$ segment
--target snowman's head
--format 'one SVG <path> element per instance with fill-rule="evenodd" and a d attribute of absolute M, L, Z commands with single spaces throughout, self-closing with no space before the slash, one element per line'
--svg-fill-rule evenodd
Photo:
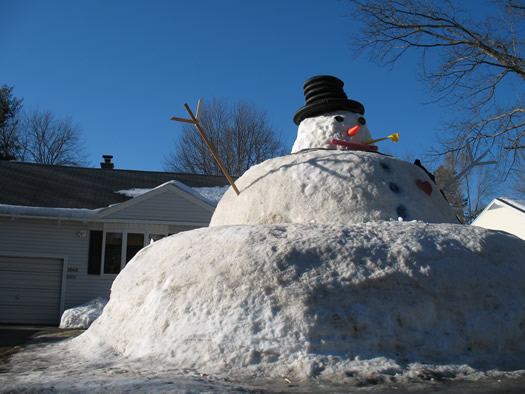
<path fill-rule="evenodd" d="M 306 100 L 305 105 L 296 112 L 293 118 L 294 122 L 299 126 L 297 138 L 291 152 L 293 153 L 306 149 L 322 148 L 327 149 L 348 149 L 355 144 L 361 144 L 372 139 L 364 117 L 365 110 L 363 105 L 357 101 L 349 99 L 343 89 L 344 83 L 336 77 L 325 75 L 320 75 L 308 79 L 303 86 L 304 95 Z"/>
<path fill-rule="evenodd" d="M 373 139 L 367 127 L 366 120 L 362 114 L 348 111 L 340 110 L 313 117 L 304 118 L 299 125 L 297 137 L 292 149 L 292 154 L 305 149 L 313 149 L 317 148 L 328 149 L 349 149 L 343 144 L 334 144 L 333 140 L 357 143 L 364 143 Z"/>

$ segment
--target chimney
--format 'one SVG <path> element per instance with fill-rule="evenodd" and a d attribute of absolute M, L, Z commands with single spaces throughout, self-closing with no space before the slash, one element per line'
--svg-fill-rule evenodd
<path fill-rule="evenodd" d="M 104 162 L 101 162 L 100 165 L 102 169 L 113 169 L 114 167 L 114 163 L 111 162 L 111 161 L 113 157 L 112 155 L 103 155 Z"/>

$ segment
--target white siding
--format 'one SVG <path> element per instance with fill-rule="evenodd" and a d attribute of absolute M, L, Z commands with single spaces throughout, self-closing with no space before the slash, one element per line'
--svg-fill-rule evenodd
<path fill-rule="evenodd" d="M 102 225 L 89 224 L 80 222 L 49 220 L 23 219 L 19 218 L 13 219 L 0 217 L 0 255 L 21 256 L 64 256 L 66 263 L 66 277 L 64 305 L 65 309 L 77 306 L 97 296 L 108 297 L 113 278 L 103 278 L 97 275 L 87 275 L 87 265 L 89 245 L 89 229 L 102 229 Z"/>
<path fill-rule="evenodd" d="M 156 222 L 187 223 L 201 223 L 206 226 L 210 221 L 213 213 L 170 190 L 166 191 L 150 198 L 117 211 L 103 218 L 107 220 L 145 221 Z"/>
<path fill-rule="evenodd" d="M 489 229 L 506 231 L 519 237 L 525 240 L 525 214 L 511 207 L 503 205 L 501 202 L 496 201 L 490 208 L 482 212 L 472 224 L 473 225 Z"/>
<path fill-rule="evenodd" d="M 193 230 L 194 229 L 199 227 L 191 226 L 185 226 L 175 225 L 171 225 L 169 226 L 168 227 L 168 234 L 175 234 L 180 232 Z"/>
<path fill-rule="evenodd" d="M 63 309 L 68 309 L 79 305 L 99 296 L 108 298 L 115 275 L 87 275 L 90 230 L 163 234 L 172 234 L 194 228 L 194 226 L 187 226 L 160 224 L 136 223 L 97 223 L 52 219 L 35 219 L 0 217 L 0 256 L 20 257 L 24 256 L 41 257 L 46 258 L 59 256 L 65 263 L 65 283 L 54 284 L 61 287 L 56 291 L 63 291 Z"/>

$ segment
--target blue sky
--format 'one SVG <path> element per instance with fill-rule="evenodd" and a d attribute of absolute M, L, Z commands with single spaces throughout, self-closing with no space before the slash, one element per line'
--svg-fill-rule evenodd
<path fill-rule="evenodd" d="M 431 100 L 425 85 L 417 79 L 417 55 L 404 58 L 393 69 L 383 68 L 352 52 L 350 44 L 359 27 L 349 14 L 352 9 L 346 1 L 328 0 L 281 0 L 247 1 L 236 0 L 170 1 L 155 0 L 143 1 L 62 1 L 0 0 L 0 35 L 2 39 L 2 59 L 0 63 L 0 83 L 15 86 L 14 96 L 24 99 L 24 107 L 54 110 L 59 116 L 70 116 L 80 125 L 92 166 L 98 166 L 103 154 L 112 154 L 116 169 L 162 171 L 165 156 L 172 150 L 183 125 L 169 120 L 171 116 L 187 117 L 184 102 L 195 110 L 199 98 L 219 97 L 234 100 L 247 100 L 267 111 L 268 117 L 290 150 L 298 130 L 291 117 L 304 103 L 302 84 L 310 77 L 323 74 L 333 75 L 343 80 L 348 97 L 364 104 L 368 125 L 375 139 L 397 132 L 401 140 L 395 145 L 388 141 L 380 142 L 380 150 L 401 158 L 423 158 L 423 153 L 430 148 L 437 133 L 443 132 L 441 122 L 451 116 L 451 109 L 435 104 L 424 104 Z M 435 170 L 436 163 L 425 163 Z"/>

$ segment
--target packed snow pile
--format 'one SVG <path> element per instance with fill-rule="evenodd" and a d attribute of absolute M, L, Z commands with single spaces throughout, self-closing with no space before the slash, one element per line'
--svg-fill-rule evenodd
<path fill-rule="evenodd" d="M 104 308 L 108 301 L 108 300 L 102 297 L 97 297 L 77 307 L 66 309 L 62 315 L 59 328 L 65 329 L 66 328 L 88 328 L 102 313 Z"/>
<path fill-rule="evenodd" d="M 328 150 L 313 150 L 271 159 L 249 169 L 236 183 L 241 193 L 238 197 L 232 189 L 228 190 L 219 203 L 209 226 L 232 224 L 301 223 L 317 222 L 324 223 L 359 223 L 381 220 L 419 220 L 435 223 L 458 223 L 457 218 L 442 194 L 423 169 L 412 164 L 392 157 L 371 152 Z"/>
<path fill-rule="evenodd" d="M 87 354 L 95 354 L 110 349 L 129 358 L 154 358 L 181 368 L 196 368 L 199 372 L 231 375 L 286 376 L 301 379 L 323 376 L 332 382 L 369 373 L 389 374 L 406 372 L 414 364 L 465 364 L 482 368 L 523 368 L 525 356 L 525 242 L 505 233 L 453 224 L 432 224 L 417 222 L 377 222 L 364 224 L 285 224 L 211 227 L 178 234 L 146 247 L 132 260 L 115 280 L 110 300 L 100 318 L 71 344 Z"/>

